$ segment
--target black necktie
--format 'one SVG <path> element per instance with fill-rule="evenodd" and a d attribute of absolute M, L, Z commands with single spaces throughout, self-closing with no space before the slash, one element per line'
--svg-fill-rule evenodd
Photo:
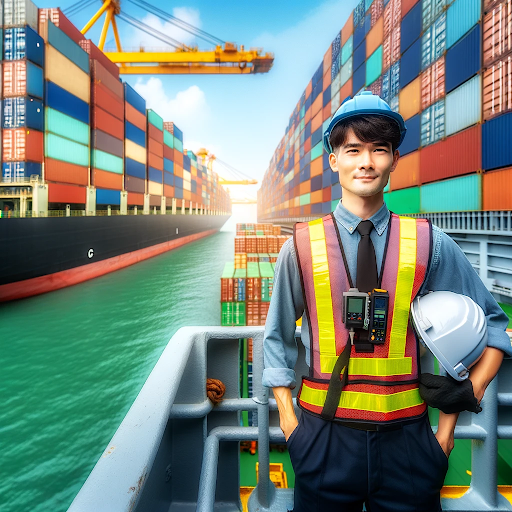
<path fill-rule="evenodd" d="M 375 251 L 373 244 L 370 238 L 370 234 L 374 226 L 370 220 L 364 220 L 366 221 L 361 221 L 357 227 L 357 231 L 360 233 L 361 237 L 358 247 L 357 262 L 357 268 L 356 285 L 360 292 L 369 292 L 378 287 L 378 278 Z"/>

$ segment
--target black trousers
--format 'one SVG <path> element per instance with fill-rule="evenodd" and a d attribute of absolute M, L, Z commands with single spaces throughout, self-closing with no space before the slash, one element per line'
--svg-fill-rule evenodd
<path fill-rule="evenodd" d="M 361 512 L 365 503 L 367 512 L 441 512 L 440 493 L 448 467 L 448 460 L 433 433 L 427 416 L 392 431 L 366 431 L 353 429 L 334 422 L 330 422 L 303 412 L 298 426 L 291 435 L 287 443 L 291 460 L 295 473 L 294 512 Z"/>

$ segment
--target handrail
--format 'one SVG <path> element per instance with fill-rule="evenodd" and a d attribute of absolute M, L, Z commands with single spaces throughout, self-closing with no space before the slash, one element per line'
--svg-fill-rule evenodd
<path fill-rule="evenodd" d="M 204 439 L 202 462 L 199 457 L 194 463 L 201 466 L 196 511 L 212 512 L 215 505 L 219 443 L 225 441 L 258 440 L 259 482 L 249 499 L 249 510 L 283 511 L 290 507 L 291 491 L 283 488 L 276 490 L 269 477 L 269 441 L 284 443 L 284 436 L 278 427 L 269 427 L 269 410 L 277 410 L 275 400 L 268 399 L 268 389 L 263 386 L 261 380 L 263 369 L 263 327 L 185 327 L 178 330 L 168 344 L 129 411 L 70 507 L 69 512 L 130 512 L 136 510 L 152 468 L 168 422 L 190 421 L 194 418 L 209 418 L 210 412 L 215 411 L 217 421 Z M 477 415 L 462 412 L 455 433 L 455 439 L 472 439 L 472 476 L 470 489 L 460 498 L 442 498 L 443 511 L 455 511 L 494 512 L 512 509 L 512 505 L 497 491 L 497 439 L 512 439 L 512 425 L 498 425 L 498 407 L 512 406 L 512 393 L 507 391 L 512 360 L 506 359 L 500 373 L 504 379 L 498 394 L 498 377 L 488 387 L 482 402 L 483 412 Z M 253 338 L 253 398 L 228 398 L 214 408 L 205 393 L 209 343 L 216 340 L 232 340 L 237 343 L 240 338 Z M 174 404 L 183 377 L 189 364 L 202 376 L 203 398 L 193 403 Z M 218 423 L 219 413 L 230 413 L 246 410 L 257 411 L 257 427 L 225 426 Z M 428 355 L 422 359 L 422 371 L 433 371 L 433 358 Z M 172 510 L 189 510 L 190 502 L 183 509 L 178 506 Z M 181 402 L 188 395 L 181 390 Z M 301 336 L 299 327 L 295 336 Z M 224 366 L 230 362 L 222 360 Z"/>

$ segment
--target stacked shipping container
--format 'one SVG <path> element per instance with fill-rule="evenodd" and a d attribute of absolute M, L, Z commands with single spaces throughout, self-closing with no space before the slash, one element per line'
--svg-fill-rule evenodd
<path fill-rule="evenodd" d="M 177 200 L 177 206 L 183 206 L 183 201 L 186 199 L 184 191 L 184 165 L 183 142 L 183 132 L 172 122 L 164 122 L 164 129 L 167 133 L 168 147 L 167 154 L 172 157 L 172 171 L 174 175 L 173 180 L 174 192 L 174 196 Z M 167 162 L 168 169 L 171 164 Z M 172 180 L 168 177 L 167 177 L 168 181 Z"/>
<path fill-rule="evenodd" d="M 512 153 L 508 140 L 512 122 L 511 84 L 512 80 L 512 0 L 474 0 L 362 0 L 332 43 L 291 115 L 287 129 L 271 160 L 258 196 L 259 219 L 323 215 L 332 211 L 342 194 L 336 175 L 330 171 L 327 156 L 321 145 L 321 137 L 330 117 L 345 98 L 366 88 L 379 95 L 405 118 L 408 131 L 400 150 L 401 158 L 386 190 L 385 200 L 396 213 L 512 209 L 512 196 L 501 193 L 497 184 L 510 184 Z M 326 74 L 330 62 L 331 74 Z"/>
<path fill-rule="evenodd" d="M 150 195 L 150 206 L 160 208 L 163 194 L 163 119 L 152 110 L 147 110 L 147 151 L 148 173 L 148 192 Z"/>

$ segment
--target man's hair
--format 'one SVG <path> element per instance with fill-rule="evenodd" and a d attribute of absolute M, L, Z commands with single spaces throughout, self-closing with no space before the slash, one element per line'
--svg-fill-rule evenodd
<path fill-rule="evenodd" d="M 390 142 L 393 154 L 399 143 L 401 135 L 398 124 L 390 118 L 379 115 L 361 115 L 347 120 L 335 126 L 330 135 L 330 141 L 333 151 L 336 152 L 346 141 L 349 129 L 351 128 L 358 139 L 365 143 L 380 142 Z"/>

